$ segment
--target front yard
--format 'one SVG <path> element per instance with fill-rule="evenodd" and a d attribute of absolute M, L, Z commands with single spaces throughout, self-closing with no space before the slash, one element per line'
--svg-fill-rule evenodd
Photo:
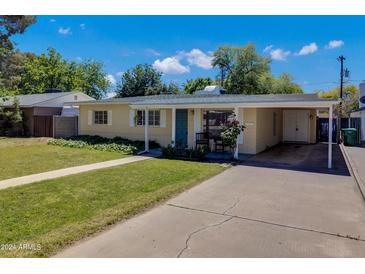
<path fill-rule="evenodd" d="M 161 160 L 155 159 L 65 177 L 2 190 L 0 192 L 0 244 L 7 247 L 0 251 L 0 257 L 44 257 L 51 256 L 67 245 L 101 230 L 110 225 L 134 215 L 200 182 L 221 172 L 225 169 L 223 165 L 171 160 Z M 27 244 L 35 248 L 19 248 L 19 245 Z M 9 250 L 13 245 L 14 249 Z"/>
<path fill-rule="evenodd" d="M 126 156 L 116 152 L 111 152 L 83 149 L 71 148 L 47 145 L 47 138 L 0 138 L 0 181 L 6 179 L 59 169 L 69 167 L 121 158 Z"/>

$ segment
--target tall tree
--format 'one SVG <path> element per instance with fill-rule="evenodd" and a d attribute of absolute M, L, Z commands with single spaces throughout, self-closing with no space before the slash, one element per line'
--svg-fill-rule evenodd
<path fill-rule="evenodd" d="M 293 82 L 294 78 L 290 75 L 287 73 L 282 73 L 276 80 L 275 78 L 274 93 L 281 94 L 304 93 L 301 87 L 297 84 Z"/>
<path fill-rule="evenodd" d="M 179 94 L 181 92 L 179 87 L 178 84 L 174 83 L 175 82 L 171 82 L 168 84 L 163 84 L 163 85 L 162 89 L 161 94 Z"/>
<path fill-rule="evenodd" d="M 232 71 L 231 70 L 234 60 L 235 53 L 235 49 L 233 47 L 227 46 L 220 46 L 213 54 L 212 66 L 214 67 L 218 67 L 220 71 L 220 84 L 223 88 L 224 87 L 225 81 L 227 74 Z"/>
<path fill-rule="evenodd" d="M 118 84 L 116 92 L 116 97 L 122 97 L 141 96 L 159 94 L 162 92 L 163 85 L 161 79 L 162 74 L 156 70 L 150 65 L 146 64 L 139 64 L 133 68 L 126 71 L 122 76 L 120 84 Z"/>
<path fill-rule="evenodd" d="M 271 73 L 266 73 L 261 76 L 260 75 L 259 82 L 258 93 L 261 94 L 284 94 L 303 93 L 303 91 L 301 87 L 297 84 L 293 82 L 293 77 L 290 75 L 286 73 L 282 73 L 278 78 L 275 78 Z"/>
<path fill-rule="evenodd" d="M 192 79 L 188 80 L 184 85 L 184 93 L 188 94 L 192 94 L 196 91 L 199 90 L 203 90 L 206 86 L 215 84 L 215 81 L 209 77 L 205 78 L 199 77 L 200 78 Z"/>
<path fill-rule="evenodd" d="M 257 53 L 254 45 L 249 43 L 246 47 L 240 48 L 235 48 L 235 62 L 228 76 L 227 81 L 227 89 L 228 93 L 249 94 L 254 94 L 258 93 L 259 83 L 259 77 L 270 71 L 270 59 L 261 56 Z"/>
<path fill-rule="evenodd" d="M 24 71 L 24 66 L 27 60 L 34 58 L 35 55 L 31 53 L 24 53 L 17 51 L 11 51 L 11 53 L 7 55 L 5 59 L 0 64 L 0 96 L 13 95 L 19 93 L 22 83 L 22 75 Z"/>
<path fill-rule="evenodd" d="M 0 96 L 8 94 L 12 94 L 17 91 L 15 91 L 14 84 L 19 81 L 19 75 L 18 71 L 14 74 L 12 74 L 14 67 L 9 68 L 8 65 L 13 65 L 13 61 L 20 62 L 20 61 L 17 57 L 21 56 L 18 54 L 14 56 L 14 52 L 13 51 L 14 45 L 11 40 L 11 36 L 15 34 L 20 34 L 24 32 L 31 24 L 35 23 L 36 19 L 34 16 L 14 16 L 0 15 Z"/>
<path fill-rule="evenodd" d="M 100 99 L 106 95 L 107 90 L 111 84 L 107 78 L 106 74 L 103 70 L 103 64 L 99 62 L 93 61 L 86 61 L 79 66 L 80 83 L 76 89 L 79 87 L 81 91 L 92 97 L 96 99 Z"/>
<path fill-rule="evenodd" d="M 15 34 L 20 34 L 24 32 L 27 28 L 27 27 L 36 22 L 36 18 L 34 16 L 10 15 L 1 15 L 0 18 L 0 49 L 13 49 L 13 43 L 10 39 L 11 36 Z"/>
<path fill-rule="evenodd" d="M 359 108 L 359 90 L 357 86 L 351 84 L 349 85 L 344 86 L 343 91 L 342 117 L 347 116 L 351 113 L 351 111 Z M 337 87 L 326 91 L 324 90 L 318 90 L 317 92 L 320 98 L 327 99 L 339 99 L 340 97 L 340 87 Z M 334 111 L 336 115 L 338 114 L 339 110 L 339 106 L 338 104 Z"/>
<path fill-rule="evenodd" d="M 50 48 L 48 50 L 48 54 L 43 53 L 35 58 L 27 61 L 24 68 L 22 92 L 24 94 L 42 93 L 46 89 L 60 89 L 64 90 L 71 87 L 75 85 L 69 82 L 69 73 L 73 73 L 72 69 L 69 65 L 66 60 L 63 60 L 61 54 L 57 53 L 56 49 Z"/>
<path fill-rule="evenodd" d="M 101 99 L 105 95 L 110 83 L 107 79 L 101 63 L 94 61 L 89 61 L 79 64 L 72 61 L 70 62 L 62 58 L 61 54 L 54 49 L 48 49 L 48 54 L 43 54 L 27 60 L 24 66 L 24 70 L 21 76 L 21 94 L 43 93 L 47 89 L 60 89 L 63 91 L 81 91 L 97 99 Z"/>
<path fill-rule="evenodd" d="M 236 94 L 258 94 L 281 93 L 299 93 L 303 92 L 300 86 L 294 83 L 292 78 L 289 74 L 285 73 L 276 78 L 272 75 L 270 67 L 271 60 L 258 54 L 256 51 L 254 44 L 251 43 L 246 46 L 241 48 L 228 46 L 221 47 L 212 55 L 214 56 L 212 65 L 220 69 L 221 84 L 227 89 L 227 93 Z"/>

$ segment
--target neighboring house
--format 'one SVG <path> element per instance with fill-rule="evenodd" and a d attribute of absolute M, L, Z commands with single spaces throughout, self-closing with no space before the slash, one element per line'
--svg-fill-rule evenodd
<path fill-rule="evenodd" d="M 316 110 L 330 110 L 331 118 L 333 105 L 337 104 L 336 100 L 319 99 L 317 94 L 263 95 L 224 95 L 219 88 L 209 87 L 203 91 L 199 91 L 192 95 L 160 95 L 140 97 L 118 98 L 106 99 L 97 101 L 83 102 L 79 104 L 80 111 L 79 134 L 98 135 L 109 137 L 119 136 L 134 140 L 145 140 L 148 151 L 148 140 L 155 140 L 163 146 L 171 144 L 181 147 L 196 147 L 197 139 L 198 141 L 209 133 L 209 144 L 214 151 L 214 141 L 217 136 L 220 124 L 224 123 L 230 113 L 234 112 L 246 128 L 238 139 L 236 157 L 239 157 L 237 153 L 252 154 L 258 153 L 281 142 L 316 143 Z M 148 120 L 149 127 L 145 126 L 144 120 Z M 329 145 L 329 157 L 332 151 Z"/>
<path fill-rule="evenodd" d="M 356 110 L 351 113 L 351 117 L 356 118 L 360 118 L 361 122 L 361 127 L 360 125 L 361 131 L 361 135 L 360 133 L 361 141 L 364 145 L 365 143 L 365 81 L 363 81 L 359 86 L 359 109 Z"/>
<path fill-rule="evenodd" d="M 62 115 L 62 112 L 71 112 L 63 110 L 64 104 L 67 102 L 74 102 L 91 101 L 95 99 L 81 92 L 46 92 L 41 94 L 21 95 L 13 97 L 0 97 L 0 104 L 6 108 L 12 108 L 15 97 L 19 99 L 20 108 L 24 113 L 29 135 L 37 137 L 53 137 L 53 115 Z M 78 112 L 77 110 L 72 112 L 77 116 Z"/>

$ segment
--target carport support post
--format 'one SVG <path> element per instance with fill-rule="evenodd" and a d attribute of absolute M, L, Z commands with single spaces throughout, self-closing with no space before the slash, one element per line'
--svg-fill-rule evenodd
<path fill-rule="evenodd" d="M 234 154 L 234 159 L 238 160 L 239 143 L 239 136 L 236 140 L 236 144 Z M 236 114 L 236 119 L 238 119 L 239 115 L 239 109 L 240 108 L 236 107 L 234 109 L 235 116 Z"/>
<path fill-rule="evenodd" d="M 143 111 L 145 112 L 144 123 L 145 140 L 145 152 L 149 152 L 149 134 L 148 130 L 149 120 L 149 112 L 147 108 Z"/>
<path fill-rule="evenodd" d="M 328 169 L 331 169 L 332 167 L 332 140 L 333 118 L 333 108 L 331 105 L 329 108 L 329 123 L 328 138 Z"/>
<path fill-rule="evenodd" d="M 171 143 L 172 147 L 175 147 L 176 131 L 176 108 L 174 108 L 176 107 L 172 108 L 172 125 L 171 129 L 172 127 L 171 138 Z"/>

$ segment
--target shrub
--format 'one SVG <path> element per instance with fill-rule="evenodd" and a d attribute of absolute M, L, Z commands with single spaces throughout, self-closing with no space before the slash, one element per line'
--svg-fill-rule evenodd
<path fill-rule="evenodd" d="M 206 155 L 208 154 L 209 150 L 207 146 L 201 146 L 203 147 L 199 147 L 196 151 L 195 149 L 195 157 L 201 160 L 205 159 Z"/>
<path fill-rule="evenodd" d="M 232 114 L 227 120 L 226 124 L 222 125 L 221 126 L 221 131 L 220 136 L 222 139 L 224 145 L 228 146 L 232 149 L 236 146 L 236 142 L 238 137 L 245 127 L 244 126 L 239 124 L 239 122 L 236 118 L 236 114 Z"/>
<path fill-rule="evenodd" d="M 27 134 L 27 130 L 25 121 L 25 117 L 24 112 L 20 110 L 19 99 L 15 97 L 14 100 L 13 104 L 11 108 L 6 109 L 2 106 L 0 101 L 0 135 L 3 136 L 15 137 L 16 136 L 24 136 Z"/>
<path fill-rule="evenodd" d="M 133 141 L 119 137 L 112 138 L 112 139 L 95 135 L 96 136 L 84 135 L 74 136 L 64 139 L 52 139 L 48 141 L 48 144 L 66 147 L 78 148 L 93 149 L 102 151 L 119 152 L 125 155 L 131 155 L 136 153 L 144 149 L 144 141 Z M 150 141 L 150 148 L 154 148 L 159 147 L 159 144 L 154 141 Z"/>
<path fill-rule="evenodd" d="M 204 146 L 197 149 L 189 148 L 191 149 L 178 149 L 172 146 L 173 145 L 168 145 L 167 147 L 163 147 L 162 150 L 162 155 L 164 158 L 171 159 L 176 159 L 183 158 L 203 160 L 205 158 L 209 151 L 208 147 Z"/>
<path fill-rule="evenodd" d="M 166 147 L 163 147 L 162 150 L 162 156 L 165 158 L 169 159 L 173 159 L 177 157 L 177 149 L 170 144 Z"/>

